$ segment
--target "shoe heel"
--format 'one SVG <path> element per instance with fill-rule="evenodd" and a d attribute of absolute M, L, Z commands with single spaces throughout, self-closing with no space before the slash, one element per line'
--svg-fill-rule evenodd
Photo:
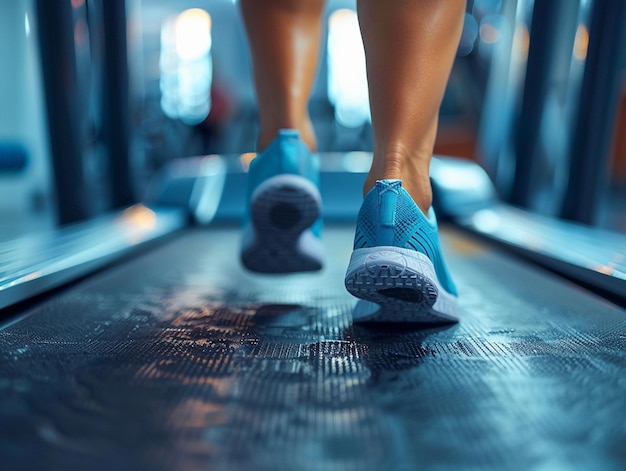
<path fill-rule="evenodd" d="M 242 261 L 245 267 L 253 271 L 265 273 L 283 273 L 318 270 L 322 268 L 322 247 L 318 239 L 312 235 L 311 228 L 321 213 L 321 197 L 315 185 L 306 179 L 296 175 L 278 175 L 267 180 L 256 189 L 251 198 L 251 223 L 249 241 L 242 252 Z"/>
<path fill-rule="evenodd" d="M 380 246 L 368 248 L 355 249 L 352 254 L 345 281 L 346 290 L 358 298 L 378 304 L 381 308 L 367 317 L 359 320 L 374 322 L 439 323 L 457 321 L 456 312 L 450 305 L 449 295 L 439 286 L 433 264 L 426 255 L 418 252 L 393 246 Z"/>

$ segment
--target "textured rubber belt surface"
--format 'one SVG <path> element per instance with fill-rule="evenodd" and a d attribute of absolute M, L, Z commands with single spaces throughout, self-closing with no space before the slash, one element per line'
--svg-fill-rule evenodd
<path fill-rule="evenodd" d="M 443 241 L 461 296 L 461 323 L 448 327 L 417 329 L 354 325 L 351 321 L 355 301 L 343 289 L 343 274 L 350 254 L 352 230 L 330 227 L 325 232 L 329 264 L 321 273 L 290 276 L 254 276 L 238 267 L 238 232 L 229 228 L 191 231 L 150 253 L 96 275 L 30 309 L 22 319 L 0 331 L 0 455 L 3 469 L 219 469 L 377 470 L 386 469 L 623 469 L 626 464 L 626 380 L 626 313 L 574 287 L 448 231 Z"/>

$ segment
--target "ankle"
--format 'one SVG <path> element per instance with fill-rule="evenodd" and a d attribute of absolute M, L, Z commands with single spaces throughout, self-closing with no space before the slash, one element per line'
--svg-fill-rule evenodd
<path fill-rule="evenodd" d="M 262 125 L 258 140 L 257 147 L 259 151 L 264 150 L 277 136 L 280 129 L 294 129 L 299 130 L 300 138 L 307 146 L 311 152 L 315 152 L 317 149 L 317 142 L 313 127 L 310 120 L 308 117 L 303 120 L 289 120 L 281 121 L 280 124 Z"/>
<path fill-rule="evenodd" d="M 364 186 L 364 195 L 375 186 L 376 180 L 389 179 L 397 179 L 402 180 L 402 186 L 410 196 L 423 213 L 427 215 L 432 203 L 432 189 L 429 176 L 430 154 L 426 157 L 414 157 L 402 150 L 386 153 L 384 158 L 379 158 L 375 155 L 371 170 L 366 178 Z"/>

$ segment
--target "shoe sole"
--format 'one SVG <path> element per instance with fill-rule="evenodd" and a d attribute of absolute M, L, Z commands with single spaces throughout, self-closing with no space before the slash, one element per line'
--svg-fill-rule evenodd
<path fill-rule="evenodd" d="M 314 271 L 322 269 L 322 246 L 320 240 L 309 230 L 321 214 L 321 197 L 318 189 L 311 181 L 297 175 L 285 174 L 273 177 L 262 183 L 253 193 L 250 205 L 250 224 L 244 230 L 244 239 L 241 259 L 244 266 L 251 271 L 262 273 L 288 273 Z"/>
<path fill-rule="evenodd" d="M 439 284 L 433 264 L 427 256 L 413 250 L 390 246 L 381 246 L 368 248 L 355 249 L 352 254 L 345 281 L 346 289 L 358 298 L 378 304 L 380 308 L 376 310 L 368 309 L 355 310 L 354 320 L 358 322 L 446 323 L 458 321 L 457 312 L 457 298 L 446 291 Z"/>

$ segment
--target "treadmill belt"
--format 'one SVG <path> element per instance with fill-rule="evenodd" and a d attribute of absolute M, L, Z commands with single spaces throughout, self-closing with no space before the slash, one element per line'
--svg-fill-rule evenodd
<path fill-rule="evenodd" d="M 146 253 L 98 273 L 27 307 L 14 322 L 0 330 L 0 454 L 3 469 L 227 470 L 546 469 L 623 469 L 626 465 L 626 312 L 570 283 L 448 228 L 444 233 L 444 246 L 461 295 L 461 323 L 436 327 L 353 325 L 354 299 L 343 290 L 343 278 L 354 234 L 350 226 L 331 226 L 324 231 L 328 265 L 321 273 L 284 276 L 262 276 L 245 273 L 238 263 L 238 228 L 218 227 L 192 229 Z"/>

